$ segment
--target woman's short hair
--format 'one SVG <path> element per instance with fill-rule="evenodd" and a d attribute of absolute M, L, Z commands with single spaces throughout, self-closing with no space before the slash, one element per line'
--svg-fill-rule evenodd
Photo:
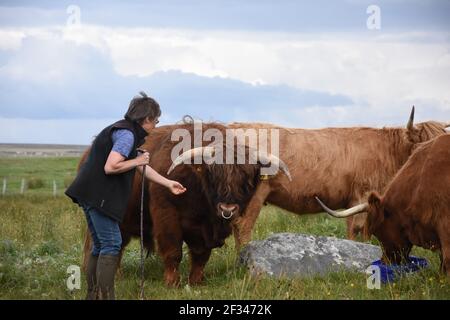
<path fill-rule="evenodd" d="M 144 91 L 139 92 L 140 96 L 135 96 L 131 101 L 128 110 L 124 116 L 127 120 L 136 122 L 141 123 L 147 118 L 151 120 L 158 118 L 161 114 L 161 110 L 159 104 L 152 98 L 147 96 L 147 95 Z"/>

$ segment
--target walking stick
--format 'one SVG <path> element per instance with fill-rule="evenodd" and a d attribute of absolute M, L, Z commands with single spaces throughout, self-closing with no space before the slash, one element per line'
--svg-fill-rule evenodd
<path fill-rule="evenodd" d="M 145 181 L 145 177 L 146 165 L 143 165 L 141 185 L 141 189 L 140 210 L 140 256 L 141 254 L 140 261 L 141 276 L 140 287 L 140 291 L 139 298 L 140 300 L 144 300 L 144 280 L 145 282 L 144 275 L 144 235 L 143 212 L 144 201 Z M 145 150 L 139 149 L 137 151 L 142 153 L 146 151 Z"/>

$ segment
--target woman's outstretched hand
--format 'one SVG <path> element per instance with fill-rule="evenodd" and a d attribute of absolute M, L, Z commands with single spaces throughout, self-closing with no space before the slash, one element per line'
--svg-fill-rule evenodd
<path fill-rule="evenodd" d="M 168 187 L 173 194 L 178 195 L 183 193 L 187 190 L 183 185 L 176 181 L 170 180 L 168 184 Z"/>

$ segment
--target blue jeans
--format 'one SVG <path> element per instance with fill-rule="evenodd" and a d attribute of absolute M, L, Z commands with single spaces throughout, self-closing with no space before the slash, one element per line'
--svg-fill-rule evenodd
<path fill-rule="evenodd" d="M 102 213 L 95 208 L 83 204 L 79 204 L 84 210 L 87 221 L 87 224 L 93 241 L 93 245 L 91 253 L 93 256 L 104 255 L 111 255 L 116 256 L 120 253 L 122 242 L 121 234 L 118 222 Z"/>

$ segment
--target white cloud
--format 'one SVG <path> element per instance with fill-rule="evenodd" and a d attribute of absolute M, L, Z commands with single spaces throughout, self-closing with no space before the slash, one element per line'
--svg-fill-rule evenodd
<path fill-rule="evenodd" d="M 442 36 L 442 41 L 437 41 L 434 34 L 427 35 L 435 41 L 428 42 L 406 41 L 415 34 L 388 34 L 380 33 L 380 36 L 372 36 L 336 34 L 316 34 L 314 38 L 311 34 L 252 32 L 226 31 L 228 32 L 138 28 L 112 28 L 92 26 L 84 26 L 80 28 L 63 28 L 59 30 L 53 30 L 53 35 L 78 44 L 88 44 L 109 54 L 118 73 L 125 76 L 130 75 L 147 76 L 159 71 L 176 70 L 211 77 L 216 76 L 229 77 L 250 83 L 263 82 L 269 84 L 285 83 L 301 88 L 346 94 L 370 100 L 384 100 L 389 91 L 395 91 L 394 95 L 410 94 L 413 98 L 417 95 L 442 99 L 445 94 L 442 89 L 450 84 L 449 57 L 450 44 Z M 41 37 L 48 36 L 48 33 L 34 29 L 25 29 L 12 38 L 23 38 L 23 33 Z M 11 38 L 11 34 L 0 34 L 3 44 L 3 38 Z M 421 37 L 426 37 L 426 33 L 421 33 Z M 416 82 L 423 76 L 421 83 Z"/>
<path fill-rule="evenodd" d="M 355 101 L 357 107 L 334 110 L 344 118 L 358 120 L 352 114 L 360 115 L 366 123 L 374 119 L 384 120 L 384 114 L 401 123 L 413 103 L 426 116 L 437 115 L 450 117 L 450 46 L 448 33 L 398 33 L 390 34 L 386 32 L 357 34 L 333 33 L 325 34 L 224 31 L 204 31 L 183 29 L 117 28 L 84 25 L 79 28 L 25 28 L 0 32 L 0 43 L 6 43 L 6 47 L 19 51 L 19 43 L 27 36 L 48 40 L 54 37 L 71 44 L 91 46 L 110 58 L 117 73 L 123 76 L 147 76 L 159 71 L 177 70 L 208 77 L 227 77 L 253 84 L 286 84 L 298 88 L 340 94 L 350 97 Z M 295 112 L 299 118 L 310 115 L 324 116 L 323 110 L 313 107 Z M 27 70 L 34 70 L 25 66 L 18 75 L 25 77 L 46 77 L 45 73 L 37 69 L 38 74 L 30 75 Z M 64 69 L 56 64 L 54 72 Z"/>
<path fill-rule="evenodd" d="M 0 29 L 0 50 L 17 50 L 20 48 L 22 40 L 25 36 L 25 33 L 20 31 L 14 30 L 4 30 Z"/>

